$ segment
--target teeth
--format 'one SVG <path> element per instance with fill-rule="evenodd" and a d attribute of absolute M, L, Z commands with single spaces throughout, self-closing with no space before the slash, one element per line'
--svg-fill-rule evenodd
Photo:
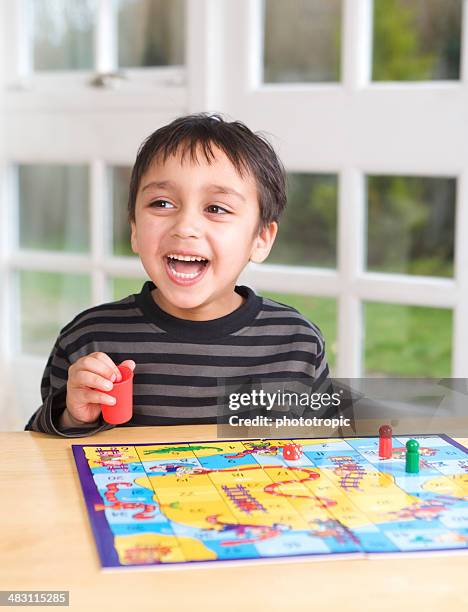
<path fill-rule="evenodd" d="M 198 276 L 199 276 L 200 273 L 190 273 L 192 274 L 186 273 L 180 273 L 173 270 L 171 270 L 171 273 L 175 276 L 179 278 L 186 279 L 192 279 Z"/>
<path fill-rule="evenodd" d="M 187 256 L 175 254 L 170 254 L 166 256 L 169 258 L 184 261 L 208 261 L 202 257 L 198 256 Z"/>

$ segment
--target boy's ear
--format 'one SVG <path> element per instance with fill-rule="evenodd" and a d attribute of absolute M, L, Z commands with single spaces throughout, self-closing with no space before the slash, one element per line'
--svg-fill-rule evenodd
<path fill-rule="evenodd" d="M 136 231 L 136 224 L 132 220 L 131 225 L 131 245 L 132 251 L 136 254 L 138 254 L 138 249 Z"/>
<path fill-rule="evenodd" d="M 278 224 L 275 222 L 271 222 L 270 224 L 262 228 L 254 239 L 254 245 L 250 257 L 250 261 L 257 263 L 263 262 L 269 254 L 274 242 L 278 229 Z"/>

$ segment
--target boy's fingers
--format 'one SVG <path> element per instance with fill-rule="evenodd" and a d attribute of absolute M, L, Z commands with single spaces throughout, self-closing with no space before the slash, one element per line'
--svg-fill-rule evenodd
<path fill-rule="evenodd" d="M 90 371 L 86 370 L 82 370 L 77 373 L 75 381 L 76 386 L 84 388 L 89 388 L 103 391 L 108 392 L 112 390 L 113 386 L 113 382 L 109 379 L 109 375 L 107 369 L 105 375 L 100 375 Z"/>
<path fill-rule="evenodd" d="M 100 393 L 97 391 L 87 390 L 83 391 L 81 396 L 83 403 L 90 404 L 95 404 L 99 405 L 102 404 L 111 405 L 115 405 L 116 401 L 115 398 L 105 394 Z"/>
<path fill-rule="evenodd" d="M 73 366 L 71 381 L 72 386 L 96 386 L 90 381 L 97 382 L 100 377 L 108 381 L 113 382 L 112 377 L 114 374 L 114 369 L 110 367 L 107 363 L 91 355 L 87 355 L 76 362 Z"/>
<path fill-rule="evenodd" d="M 102 352 L 96 352 L 91 355 L 99 361 L 100 361 L 104 363 L 111 369 L 113 374 L 115 374 L 115 380 L 120 380 L 121 376 L 117 366 L 107 354 Z"/>
<path fill-rule="evenodd" d="M 135 369 L 136 365 L 136 363 L 132 360 L 127 360 L 125 361 L 124 361 L 120 364 L 129 368 L 133 371 Z"/>

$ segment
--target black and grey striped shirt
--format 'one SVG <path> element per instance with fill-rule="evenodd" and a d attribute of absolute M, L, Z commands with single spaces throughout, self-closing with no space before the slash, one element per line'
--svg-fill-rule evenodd
<path fill-rule="evenodd" d="M 217 390 L 220 379 L 236 380 L 245 377 L 312 378 L 315 389 L 327 382 L 328 369 L 321 331 L 293 308 L 257 295 L 248 287 L 236 285 L 235 291 L 246 300 L 231 314 L 213 320 L 197 321 L 180 319 L 165 312 L 154 302 L 151 292 L 156 286 L 147 280 L 139 294 L 131 295 L 119 301 L 103 304 L 84 311 L 62 329 L 48 360 L 41 383 L 42 405 L 33 415 L 24 429 L 70 437 L 85 436 L 114 427 L 101 420 L 86 428 L 60 430 L 59 418 L 65 408 L 68 369 L 77 359 L 96 351 L 105 352 L 117 364 L 131 358 L 136 364 L 134 375 L 133 418 L 124 426 L 204 423 L 215 422 L 219 412 L 219 394 Z"/>

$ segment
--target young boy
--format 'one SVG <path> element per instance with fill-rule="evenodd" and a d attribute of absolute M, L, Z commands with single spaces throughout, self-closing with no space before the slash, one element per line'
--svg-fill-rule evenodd
<path fill-rule="evenodd" d="M 106 393 L 121 376 L 116 365 L 122 363 L 134 369 L 133 418 L 125 425 L 152 425 L 215 422 L 218 414 L 217 380 L 250 376 L 308 376 L 319 386 L 329 376 L 321 332 L 294 309 L 257 295 L 249 288 L 235 283 L 249 261 L 260 263 L 266 259 L 274 242 L 280 217 L 286 203 L 284 168 L 268 141 L 239 122 L 225 122 L 220 115 L 200 114 L 181 117 L 154 132 L 140 147 L 132 173 L 128 205 L 132 250 L 138 254 L 151 281 L 146 281 L 140 293 L 84 311 L 62 329 L 46 365 L 41 385 L 42 405 L 31 418 L 25 429 L 71 437 L 88 435 L 114 427 L 102 420 L 100 405 L 113 403 Z"/>

